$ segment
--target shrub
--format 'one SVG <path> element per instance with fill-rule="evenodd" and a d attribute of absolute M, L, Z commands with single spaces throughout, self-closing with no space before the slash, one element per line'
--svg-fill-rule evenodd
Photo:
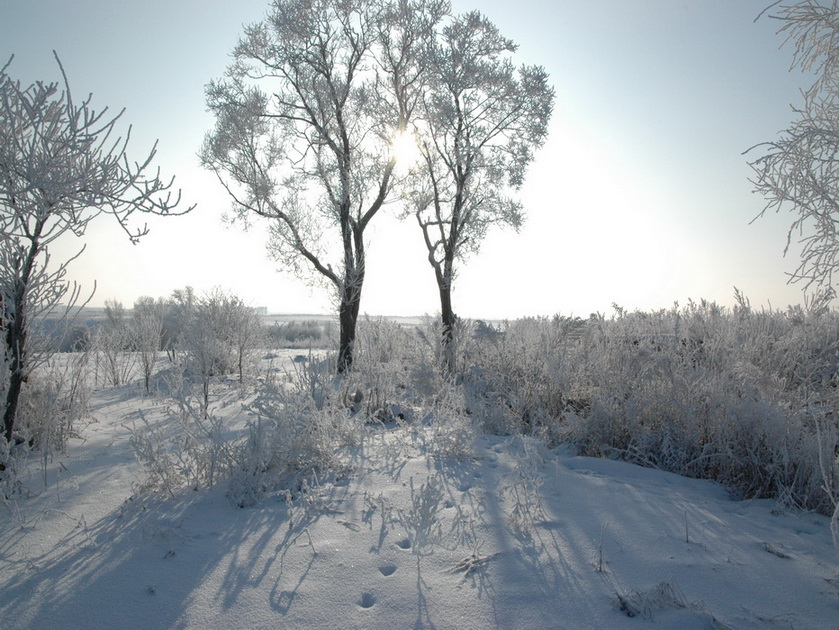
<path fill-rule="evenodd" d="M 89 353 L 55 354 L 32 375 L 24 385 L 21 396 L 13 441 L 0 440 L 0 487 L 7 497 L 21 490 L 20 480 L 26 469 L 25 462 L 28 455 L 34 451 L 40 453 L 45 486 L 46 482 L 46 465 L 55 452 L 63 452 L 69 439 L 77 435 L 77 423 L 88 413 L 91 389 L 87 376 L 89 361 Z"/>
<path fill-rule="evenodd" d="M 331 345 L 335 337 L 335 325 L 333 321 L 304 320 L 302 321 L 276 322 L 267 329 L 267 338 L 273 347 L 294 348 L 320 348 Z"/>
<path fill-rule="evenodd" d="M 710 303 L 691 304 L 651 313 L 630 313 L 617 308 L 615 317 L 594 316 L 585 322 L 556 318 L 552 320 L 522 320 L 507 325 L 501 334 L 475 348 L 471 377 L 473 392 L 469 405 L 478 410 L 489 430 L 505 433 L 533 433 L 553 442 L 570 439 L 584 455 L 616 457 L 686 475 L 718 480 L 743 497 L 772 497 L 790 505 L 832 513 L 839 476 L 836 466 L 839 359 L 839 315 L 795 308 L 787 311 L 752 311 L 745 303 L 730 312 Z"/>
<path fill-rule="evenodd" d="M 179 380 L 176 373 L 170 387 L 178 407 L 156 423 L 142 416 L 142 425 L 135 427 L 132 439 L 136 454 L 147 472 L 144 488 L 174 494 L 178 488 L 211 486 L 222 481 L 229 482 L 229 496 L 239 506 L 251 505 L 271 493 L 298 492 L 310 479 L 338 469 L 335 448 L 352 440 L 358 420 L 340 403 L 336 394 L 321 378 L 326 371 L 321 361 L 298 367 L 297 375 L 290 386 L 259 382 L 253 400 L 245 400 L 246 392 L 238 388 L 233 392 L 240 402 L 244 420 L 237 414 L 218 415 L 205 402 L 203 390 L 196 393 L 188 380 Z M 229 409 L 231 400 L 223 405 Z"/>

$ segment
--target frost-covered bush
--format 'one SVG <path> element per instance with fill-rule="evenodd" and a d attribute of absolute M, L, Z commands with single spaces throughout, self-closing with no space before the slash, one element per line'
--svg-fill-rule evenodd
<path fill-rule="evenodd" d="M 704 302 L 648 313 L 629 313 L 617 308 L 614 317 L 527 319 L 499 324 L 460 321 L 455 374 L 440 369 L 438 327 L 432 319 L 422 326 L 401 326 L 387 320 L 369 319 L 360 322 L 353 371 L 334 377 L 335 357 L 296 364 L 286 382 L 262 382 L 249 408 L 250 418 L 229 448 L 232 463 L 223 474 L 234 476 L 231 492 L 243 505 L 274 489 L 335 468 L 336 448 L 363 439 L 362 432 L 409 425 L 403 437 L 423 440 L 429 454 L 441 458 L 469 456 L 475 430 L 537 438 L 550 446 L 569 441 L 583 454 L 619 458 L 685 475 L 718 480 L 743 497 L 772 497 L 786 505 L 833 514 L 839 497 L 839 314 L 824 309 L 796 308 L 785 311 L 754 311 L 743 299 L 734 310 Z M 221 461 L 205 448 L 207 461 Z"/>
<path fill-rule="evenodd" d="M 0 482 L 7 496 L 18 490 L 20 477 L 26 470 L 25 460 L 33 451 L 38 453 L 45 467 L 55 452 L 63 452 L 69 439 L 78 434 L 78 423 L 88 412 L 91 393 L 91 384 L 88 378 L 90 356 L 87 352 L 54 354 L 29 377 L 22 390 L 12 443 L 0 439 Z"/>
<path fill-rule="evenodd" d="M 165 491 L 174 496 L 175 490 L 183 486 L 200 487 L 213 487 L 218 481 L 229 478 L 236 466 L 235 452 L 240 433 L 220 416 L 206 412 L 200 401 L 182 391 L 176 400 L 177 405 L 169 411 L 163 419 L 153 422 L 144 414 L 140 414 L 141 424 L 134 427 L 131 442 L 138 459 L 144 467 L 147 476 L 141 488 L 154 491 Z"/>
<path fill-rule="evenodd" d="M 346 402 L 355 413 L 359 413 L 371 421 L 407 420 L 413 417 L 415 408 L 423 397 L 437 391 L 436 386 L 429 390 L 418 391 L 416 386 L 423 379 L 417 379 L 417 373 L 425 370 L 429 360 L 422 343 L 413 327 L 402 327 L 395 323 L 382 318 L 366 318 L 359 323 L 353 371 L 343 377 L 342 385 Z"/>
<path fill-rule="evenodd" d="M 501 434 L 538 434 L 553 442 L 558 441 L 554 419 L 559 418 L 568 410 L 584 404 L 588 391 L 582 378 L 587 366 L 583 355 L 586 347 L 580 340 L 586 329 L 584 320 L 556 317 L 552 319 L 527 318 L 495 326 L 479 322 L 472 332 L 472 342 L 466 360 L 470 366 L 464 377 L 468 406 L 489 432 Z"/>
<path fill-rule="evenodd" d="M 164 329 L 163 307 L 150 298 L 143 298 L 135 302 L 133 319 L 130 329 L 132 349 L 136 350 L 146 393 L 151 393 L 150 384 L 159 352 L 163 341 Z"/>
<path fill-rule="evenodd" d="M 465 415 L 488 431 L 503 434 L 529 434 L 552 444 L 571 440 L 585 454 L 620 458 L 692 476 L 716 479 L 746 497 L 774 497 L 787 504 L 832 513 L 837 495 L 837 383 L 839 371 L 839 317 L 822 308 L 754 312 L 743 299 L 738 307 L 730 311 L 706 302 L 649 313 L 627 313 L 617 307 L 613 318 L 596 315 L 586 320 L 558 317 L 550 319 L 529 318 L 495 325 L 477 322 L 458 336 L 469 344 L 457 364 L 463 366 L 455 380 L 461 392 Z M 432 378 L 438 398 L 448 385 Z"/>
<path fill-rule="evenodd" d="M 136 454 L 146 471 L 145 489 L 173 494 L 181 487 L 210 487 L 223 481 L 229 484 L 229 497 L 240 506 L 251 505 L 270 493 L 296 493 L 314 478 L 339 470 L 336 448 L 355 442 L 361 419 L 342 403 L 341 390 L 323 376 L 334 372 L 318 360 L 298 367 L 291 383 L 262 382 L 255 385 L 252 392 L 226 383 L 212 382 L 212 405 L 206 404 L 202 387 L 197 388 L 177 371 L 172 372 L 168 388 L 177 403 L 163 417 L 153 420 L 143 415 L 134 430 L 132 441 Z"/>
<path fill-rule="evenodd" d="M 336 449 L 352 441 L 357 425 L 346 408 L 329 398 L 320 406 L 302 390 L 267 387 L 262 389 L 248 409 L 254 414 L 247 424 L 246 437 L 236 445 L 236 468 L 231 480 L 229 494 L 232 500 L 240 506 L 255 504 L 267 494 L 285 491 L 294 494 L 313 480 L 340 469 L 339 461 L 336 456 Z"/>
<path fill-rule="evenodd" d="M 744 497 L 773 497 L 789 505 L 833 513 L 839 475 L 836 465 L 839 369 L 839 315 L 821 309 L 755 312 L 743 301 L 731 311 L 706 302 L 649 313 L 627 313 L 618 308 L 615 317 L 592 316 L 589 320 L 523 320 L 505 325 L 473 350 L 473 366 L 465 378 L 471 383 L 470 409 L 482 417 L 487 429 L 504 433 L 520 432 L 542 436 L 550 442 L 572 440 L 583 454 L 615 457 L 688 475 L 719 480 Z"/>
<path fill-rule="evenodd" d="M 312 348 L 323 348 L 329 346 L 337 340 L 337 332 L 335 323 L 331 320 L 322 321 L 312 320 L 300 321 L 276 322 L 267 329 L 266 336 L 272 347 L 311 349 Z"/>
<path fill-rule="evenodd" d="M 124 318 L 124 310 L 121 304 L 117 302 L 106 302 L 106 320 L 96 327 L 92 335 L 91 348 L 94 357 L 97 385 L 101 375 L 103 384 L 119 386 L 128 382 L 133 375 L 137 357 L 131 350 L 132 336 L 128 323 Z"/>
<path fill-rule="evenodd" d="M 69 355 L 66 359 L 69 364 L 59 367 L 53 366 L 39 374 L 31 376 L 22 392 L 16 429 L 19 439 L 24 440 L 38 450 L 63 451 L 68 439 L 76 434 L 76 423 L 87 414 L 91 390 L 84 377 L 87 360 L 85 355 L 75 356 Z"/>
<path fill-rule="evenodd" d="M 467 405 L 464 387 L 451 383 L 439 392 L 422 416 L 428 426 L 424 433 L 429 454 L 439 460 L 465 459 L 473 456 L 473 444 L 478 428 Z"/>
<path fill-rule="evenodd" d="M 258 361 L 258 348 L 262 345 L 263 333 L 261 322 L 256 312 L 239 299 L 217 289 L 197 300 L 192 298 L 180 304 L 176 310 L 180 321 L 180 332 L 176 344 L 181 353 L 183 366 L 188 380 L 199 385 L 202 392 L 202 402 L 205 412 L 209 404 L 211 383 L 224 375 L 238 373 L 240 384 Z"/>

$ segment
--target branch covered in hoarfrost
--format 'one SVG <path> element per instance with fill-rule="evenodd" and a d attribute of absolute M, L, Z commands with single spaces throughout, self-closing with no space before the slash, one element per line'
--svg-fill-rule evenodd
<path fill-rule="evenodd" d="M 77 300 L 78 289 L 66 283 L 67 266 L 83 251 L 66 260 L 50 264 L 49 245 L 69 234 L 82 239 L 91 221 L 104 214 L 111 214 L 133 243 L 148 232 L 147 226 L 130 227 L 129 220 L 135 212 L 163 215 L 174 214 L 181 196 L 172 192 L 173 180 L 161 181 L 159 171 L 149 172 L 157 145 L 141 161 L 130 161 L 126 153 L 131 129 L 122 137 L 115 130 L 123 112 L 109 118 L 107 107 L 99 112 L 91 107 L 92 94 L 78 103 L 73 99 L 65 69 L 54 52 L 64 85 L 39 81 L 25 87 L 8 74 L 12 59 L 0 69 L 0 233 L 3 239 L 0 260 L 0 300 L 2 304 L 6 367 L 3 374 L 5 389 L 4 436 L 11 441 L 20 392 L 37 355 L 31 333 L 36 322 L 55 310 L 63 299 Z"/>

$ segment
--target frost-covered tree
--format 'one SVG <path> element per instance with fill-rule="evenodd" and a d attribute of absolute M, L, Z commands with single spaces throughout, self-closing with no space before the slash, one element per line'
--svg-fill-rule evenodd
<path fill-rule="evenodd" d="M 544 143 L 554 100 L 554 91 L 543 68 L 539 66 L 514 67 L 511 57 L 518 47 L 512 41 L 502 36 L 496 26 L 478 11 L 457 16 L 443 27 L 433 47 L 416 128 L 421 157 L 420 174 L 408 193 L 413 213 L 420 226 L 439 291 L 441 309 L 444 365 L 450 367 L 455 320 L 452 297 L 457 262 L 477 252 L 489 226 L 506 225 L 518 229 L 522 222 L 523 208 L 513 195 L 523 184 L 525 173 L 535 150 Z"/>
<path fill-rule="evenodd" d="M 127 151 L 130 133 L 119 137 L 116 127 L 122 113 L 111 116 L 106 109 L 94 111 L 90 96 L 81 101 L 73 100 L 65 72 L 56 55 L 63 82 L 37 82 L 25 87 L 8 74 L 12 59 L 0 68 L 0 239 L 0 289 L 4 313 L 5 395 L 4 438 L 11 441 L 22 386 L 41 357 L 32 345 L 35 322 L 78 293 L 66 280 L 67 267 L 74 257 L 64 260 L 51 260 L 49 249 L 55 241 L 70 234 L 81 239 L 90 223 L 102 215 L 111 215 L 134 243 L 146 233 L 146 226 L 132 227 L 128 222 L 135 212 L 170 214 L 179 203 L 181 194 L 172 195 L 172 181 L 161 180 L 159 172 L 151 169 L 155 147 L 139 162 L 128 160 Z"/>
<path fill-rule="evenodd" d="M 163 343 L 170 361 L 176 363 L 178 352 L 182 345 L 182 340 L 185 333 L 185 328 L 190 320 L 191 314 L 197 303 L 198 299 L 192 286 L 187 286 L 183 289 L 176 289 L 166 302 L 167 308 L 164 317 L 164 336 Z"/>
<path fill-rule="evenodd" d="M 759 217 L 770 211 L 789 210 L 794 217 L 787 236 L 785 255 L 794 240 L 802 246 L 801 262 L 790 279 L 830 290 L 834 274 L 839 268 L 839 46 L 839 3 L 831 1 L 806 0 L 789 4 L 772 5 L 771 19 L 780 20 L 780 31 L 795 48 L 792 67 L 816 74 L 816 81 L 803 95 L 803 103 L 793 109 L 794 119 L 788 128 L 780 133 L 776 140 L 758 145 L 750 150 L 760 150 L 764 154 L 750 163 L 754 171 L 753 183 L 756 191 L 766 197 L 766 204 Z"/>
<path fill-rule="evenodd" d="M 103 322 L 97 326 L 93 338 L 92 348 L 96 357 L 97 373 L 100 362 L 104 365 L 104 370 L 106 382 L 114 386 L 119 386 L 127 382 L 134 368 L 134 355 L 128 352 L 131 347 L 131 332 L 125 316 L 125 309 L 121 302 L 114 300 L 105 300 L 105 317 Z"/>
<path fill-rule="evenodd" d="M 206 416 L 209 403 L 210 387 L 215 378 L 237 371 L 241 383 L 245 374 L 245 369 L 262 339 L 262 325 L 258 314 L 242 300 L 219 289 L 215 289 L 201 298 L 195 298 L 189 288 L 187 293 L 179 293 L 183 299 L 177 313 L 180 320 L 178 346 L 185 354 L 184 366 L 190 381 L 200 384 L 202 414 Z"/>
<path fill-rule="evenodd" d="M 186 355 L 185 363 L 190 381 L 201 386 L 200 405 L 202 416 L 206 418 L 209 405 L 210 386 L 214 378 L 218 378 L 232 368 L 232 360 L 229 335 L 232 327 L 232 323 L 224 306 L 224 295 L 217 290 L 201 299 L 190 309 L 184 313 L 187 317 L 183 324 L 179 345 Z"/>
<path fill-rule="evenodd" d="M 256 353 L 265 339 L 265 329 L 258 311 L 244 303 L 240 298 L 231 297 L 230 307 L 234 312 L 234 325 L 232 339 L 236 357 L 238 374 L 240 383 L 244 381 L 249 363 L 253 363 Z"/>
<path fill-rule="evenodd" d="M 150 383 L 158 353 L 161 348 L 164 330 L 163 323 L 165 304 L 150 297 L 141 297 L 135 302 L 133 310 L 133 319 L 130 333 L 132 350 L 136 351 L 140 365 L 146 394 L 150 393 Z"/>
<path fill-rule="evenodd" d="M 396 158 L 390 143 L 405 129 L 418 99 L 428 41 L 441 17 L 448 12 L 448 3 L 441 0 L 274 0 L 264 21 L 247 27 L 233 54 L 234 60 L 223 79 L 207 85 L 207 102 L 217 121 L 214 130 L 207 135 L 201 153 L 203 164 L 215 172 L 233 199 L 234 211 L 245 220 L 259 216 L 269 221 L 271 256 L 296 272 L 331 285 L 337 297 L 340 327 L 338 372 L 350 369 L 366 266 L 366 231 L 392 191 Z"/>

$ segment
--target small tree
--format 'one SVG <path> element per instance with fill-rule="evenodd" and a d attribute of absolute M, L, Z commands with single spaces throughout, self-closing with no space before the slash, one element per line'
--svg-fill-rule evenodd
<path fill-rule="evenodd" d="M 836 43 L 839 32 L 839 7 L 836 2 L 822 3 L 815 0 L 807 0 L 788 5 L 780 5 L 770 17 L 783 23 L 779 30 L 795 48 L 792 67 L 816 73 L 816 81 L 804 94 L 804 103 L 793 110 L 795 121 L 774 141 L 760 144 L 750 150 L 759 149 L 765 153 L 750 163 L 754 171 L 754 190 L 766 197 L 766 204 L 759 217 L 770 211 L 779 212 L 786 208 L 795 216 L 787 234 L 786 254 L 795 238 L 802 244 L 801 263 L 790 276 L 791 281 L 804 280 L 807 287 L 814 285 L 830 288 L 839 265 L 839 52 Z"/>
<path fill-rule="evenodd" d="M 178 350 L 183 345 L 182 341 L 193 310 L 196 306 L 198 300 L 192 287 L 188 286 L 183 289 L 175 289 L 166 303 L 167 308 L 164 317 L 164 336 L 162 343 L 171 362 L 176 363 Z"/>
<path fill-rule="evenodd" d="M 265 332 L 261 317 L 255 309 L 247 305 L 239 298 L 233 296 L 230 300 L 230 305 L 234 312 L 232 338 L 237 360 L 238 375 L 240 383 L 244 381 L 246 373 L 246 367 L 251 361 L 256 351 L 265 338 Z"/>
<path fill-rule="evenodd" d="M 443 0 L 274 0 L 266 20 L 246 28 L 224 80 L 211 83 L 206 90 L 209 107 L 216 117 L 216 128 L 207 136 L 201 154 L 203 164 L 215 172 L 233 199 L 235 211 L 243 218 L 262 217 L 270 220 L 270 254 L 299 274 L 305 270 L 332 286 L 337 297 L 340 327 L 338 372 L 350 369 L 366 267 L 366 230 L 385 202 L 392 186 L 396 158 L 390 143 L 406 126 L 419 94 L 424 55 L 435 25 L 449 9 Z"/>
<path fill-rule="evenodd" d="M 156 302 L 153 298 L 142 297 L 135 302 L 131 332 L 132 348 L 137 352 L 143 378 L 144 386 L 146 393 L 150 393 L 150 381 L 161 345 L 163 336 L 163 314 L 164 304 Z"/>
<path fill-rule="evenodd" d="M 127 352 L 131 347 L 131 333 L 125 315 L 125 309 L 121 302 L 114 300 L 105 300 L 105 320 L 97 327 L 94 336 L 93 347 L 98 367 L 100 359 L 104 362 L 105 368 L 106 382 L 114 386 L 118 386 L 127 382 L 133 370 L 135 356 Z"/>
<path fill-rule="evenodd" d="M 140 162 L 129 161 L 126 153 L 130 134 L 117 138 L 116 125 L 122 113 L 109 117 L 106 110 L 93 111 L 90 95 L 80 103 L 73 100 L 63 66 L 55 55 L 64 84 L 37 82 L 25 88 L 8 75 L 11 59 L 0 70 L 0 233 L 3 241 L 0 262 L 2 300 L 5 313 L 4 344 L 7 365 L 4 376 L 6 381 L 4 423 L 4 438 L 11 441 L 22 385 L 38 362 L 39 356 L 29 351 L 34 321 L 76 292 L 67 284 L 65 277 L 71 260 L 50 261 L 49 246 L 67 233 L 83 237 L 90 222 L 104 214 L 111 214 L 134 243 L 147 232 L 146 227 L 131 228 L 128 220 L 136 211 L 170 215 L 179 202 L 181 194 L 171 197 L 172 181 L 162 181 L 157 173 L 149 174 L 155 148 Z"/>
<path fill-rule="evenodd" d="M 183 320 L 179 345 L 186 355 L 186 366 L 190 379 L 199 383 L 201 387 L 201 413 L 206 418 L 209 405 L 210 386 L 215 378 L 234 371 L 238 368 L 241 372 L 244 359 L 240 351 L 240 342 L 239 333 L 243 325 L 243 316 L 244 304 L 239 298 L 228 295 L 219 289 L 215 289 L 182 311 Z"/>
<path fill-rule="evenodd" d="M 496 26 L 476 10 L 456 17 L 444 27 L 433 48 L 417 129 L 421 158 L 420 175 L 408 194 L 415 218 L 420 226 L 439 290 L 442 324 L 443 363 L 447 370 L 452 367 L 455 315 L 452 302 L 452 287 L 456 275 L 455 262 L 478 250 L 489 226 L 501 224 L 518 229 L 522 221 L 522 206 L 509 195 L 522 186 L 526 169 L 533 157 L 533 151 L 544 143 L 555 94 L 542 67 L 524 66 L 516 70 L 509 57 L 517 48 L 512 41 L 501 36 Z"/>

